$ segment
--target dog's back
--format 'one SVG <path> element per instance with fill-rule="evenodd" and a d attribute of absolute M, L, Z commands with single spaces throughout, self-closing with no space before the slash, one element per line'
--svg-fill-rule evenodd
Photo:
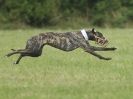
<path fill-rule="evenodd" d="M 64 33 L 58 33 L 49 32 L 45 33 L 40 33 L 39 35 L 35 36 L 34 36 L 27 41 L 27 47 L 25 48 L 29 49 L 28 48 L 32 49 L 31 48 L 33 49 L 33 47 L 37 46 L 37 49 L 40 45 L 40 47 L 45 45 L 49 45 L 56 48 L 66 51 L 69 51 L 74 49 L 78 47 L 74 45 L 75 41 L 74 39 L 76 34 L 75 32 L 75 34 L 70 32 Z"/>

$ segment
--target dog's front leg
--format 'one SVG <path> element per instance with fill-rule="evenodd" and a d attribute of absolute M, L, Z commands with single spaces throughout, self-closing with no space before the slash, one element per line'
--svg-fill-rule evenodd
<path fill-rule="evenodd" d="M 87 52 L 99 58 L 100 59 L 107 60 L 111 60 L 111 58 L 106 58 L 100 55 L 95 52 L 94 51 L 91 47 L 92 46 L 88 46 L 87 42 L 86 44 L 82 44 L 81 47 L 81 48 L 85 50 L 85 52 Z"/>
<path fill-rule="evenodd" d="M 99 58 L 100 59 L 107 60 L 111 60 L 111 58 L 106 58 L 100 55 L 93 51 L 89 49 L 85 50 L 85 52 L 87 52 Z"/>
<path fill-rule="evenodd" d="M 94 51 L 113 51 L 117 49 L 117 48 L 114 47 L 110 48 L 106 48 L 100 47 L 91 46 L 90 48 Z"/>
<path fill-rule="evenodd" d="M 89 43 L 85 41 L 80 41 L 79 44 L 81 45 L 79 45 L 83 50 L 84 48 L 85 52 L 87 52 L 99 58 L 100 59 L 107 60 L 111 60 L 111 58 L 107 58 L 100 55 L 95 52 L 94 51 L 91 47 Z M 82 43 L 81 44 L 81 42 L 82 42 Z"/>

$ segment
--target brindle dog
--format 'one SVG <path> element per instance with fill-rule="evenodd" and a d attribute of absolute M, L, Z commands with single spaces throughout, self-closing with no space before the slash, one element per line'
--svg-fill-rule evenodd
<path fill-rule="evenodd" d="M 85 38 L 85 37 L 82 32 L 82 31 L 73 32 L 59 33 L 48 32 L 46 33 L 40 33 L 39 35 L 31 37 L 27 42 L 26 47 L 25 49 L 20 49 L 16 50 L 12 49 L 10 50 L 14 51 L 6 55 L 8 57 L 15 54 L 20 54 L 19 58 L 18 59 L 15 63 L 16 64 L 18 64 L 20 61 L 22 57 L 26 56 L 37 57 L 41 55 L 42 54 L 42 50 L 44 45 L 49 45 L 53 47 L 57 48 L 64 51 L 71 51 L 77 48 L 81 48 L 85 50 L 85 52 L 87 52 L 99 58 L 100 59 L 106 60 L 110 60 L 112 58 L 106 58 L 96 53 L 95 51 L 112 51 L 116 49 L 117 48 L 111 47 L 113 48 L 97 47 L 91 46 L 88 41 L 89 40 L 90 40 L 94 41 L 99 44 L 102 45 L 106 45 L 108 42 L 102 34 L 103 33 L 97 32 L 94 29 L 94 27 L 92 30 L 84 31 L 85 32 L 88 39 L 87 41 Z"/>

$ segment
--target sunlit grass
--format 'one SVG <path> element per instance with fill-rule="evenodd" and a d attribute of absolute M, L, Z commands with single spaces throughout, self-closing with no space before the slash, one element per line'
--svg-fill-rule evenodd
<path fill-rule="evenodd" d="M 32 36 L 42 32 L 51 31 L 49 30 L 43 30 L 36 29 L 32 30 L 6 30 L 0 31 L 0 58 L 1 56 L 0 65 L 0 99 L 132 99 L 133 97 L 133 56 L 132 58 L 133 50 L 133 29 L 99 29 L 99 31 L 102 31 L 104 35 L 108 38 L 110 42 L 108 46 L 117 47 L 117 50 L 113 52 L 97 52 L 106 57 L 112 57 L 112 61 L 106 61 L 100 60 L 93 56 L 85 52 L 81 49 L 78 49 L 71 52 L 65 52 L 48 46 L 44 47 L 42 56 L 37 58 L 26 57 L 22 59 L 19 65 L 13 65 L 13 63 L 18 57 L 18 55 L 15 55 L 9 58 L 4 57 L 10 50 L 12 48 L 16 49 L 21 48 L 25 48 L 26 40 Z M 62 29 L 57 31 L 63 31 Z"/>

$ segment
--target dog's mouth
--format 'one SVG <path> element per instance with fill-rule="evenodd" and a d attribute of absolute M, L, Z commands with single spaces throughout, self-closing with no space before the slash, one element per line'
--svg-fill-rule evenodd
<path fill-rule="evenodd" d="M 108 40 L 103 37 L 104 38 L 101 38 L 97 36 L 95 36 L 95 40 L 96 44 L 97 44 L 101 46 L 106 47 L 108 44 Z"/>

